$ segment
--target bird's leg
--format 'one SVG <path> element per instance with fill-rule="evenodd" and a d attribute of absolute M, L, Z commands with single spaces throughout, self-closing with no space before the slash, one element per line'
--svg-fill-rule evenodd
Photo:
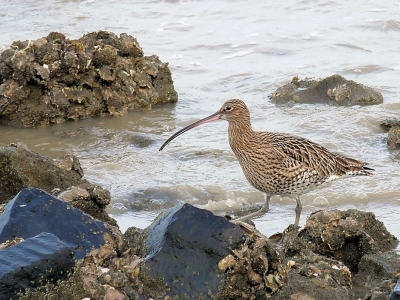
<path fill-rule="evenodd" d="M 300 196 L 296 196 L 295 198 L 297 202 L 297 204 L 295 210 L 296 214 L 294 226 L 296 227 L 299 226 L 300 214 L 301 216 L 302 208 L 303 208 L 300 198 Z"/>
<path fill-rule="evenodd" d="M 265 202 L 261 209 L 257 211 L 246 215 L 236 219 L 232 220 L 232 222 L 242 222 L 251 219 L 255 217 L 260 216 L 268 212 L 269 210 L 270 196 L 266 194 L 265 198 Z"/>

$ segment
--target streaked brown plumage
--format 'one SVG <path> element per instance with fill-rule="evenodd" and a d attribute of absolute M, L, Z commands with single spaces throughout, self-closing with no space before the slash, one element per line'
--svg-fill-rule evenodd
<path fill-rule="evenodd" d="M 299 196 L 336 179 L 353 176 L 366 175 L 372 175 L 372 169 L 366 167 L 366 163 L 331 152 L 322 146 L 302 137 L 281 133 L 253 131 L 251 127 L 250 114 L 248 109 L 244 102 L 238 99 L 233 99 L 225 102 L 219 111 L 212 115 L 188 126 L 174 134 L 161 146 L 160 151 L 173 139 L 186 131 L 203 124 L 223 118 L 229 122 L 228 132 L 230 145 L 237 158 L 248 181 L 256 188 L 266 194 L 266 202 L 260 210 L 237 219 L 234 221 L 243 221 L 268 212 L 270 197 L 276 195 L 293 197 L 297 200 L 295 226 L 298 226 L 302 207 Z"/>

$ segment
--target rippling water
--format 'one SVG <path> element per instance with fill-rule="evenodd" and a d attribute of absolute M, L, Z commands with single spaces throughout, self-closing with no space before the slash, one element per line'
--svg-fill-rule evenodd
<path fill-rule="evenodd" d="M 219 212 L 231 211 L 262 203 L 264 196 L 248 184 L 228 144 L 226 121 L 216 122 L 194 129 L 175 140 L 160 153 L 157 149 L 173 132 L 194 121 L 214 113 L 227 98 L 241 98 L 249 105 L 254 129 L 294 133 L 320 143 L 330 149 L 367 162 L 376 170 L 376 176 L 369 178 L 363 177 L 341 180 L 326 188 L 314 191 L 302 197 L 304 208 L 301 223 L 313 210 L 331 208 L 355 208 L 374 212 L 395 236 L 400 237 L 400 173 L 398 152 L 386 149 L 386 134 L 379 126 L 381 120 L 400 115 L 400 2 L 388 1 L 285 1 L 278 4 L 261 1 L 131 1 L 125 0 L 89 1 L 34 1 L 12 0 L 1 4 L 0 21 L 0 47 L 11 44 L 15 40 L 36 39 L 45 36 L 51 31 L 59 31 L 71 38 L 77 38 L 90 31 L 107 30 L 117 33 L 127 33 L 137 38 L 146 55 L 156 54 L 169 64 L 180 101 L 175 105 L 166 105 L 138 113 L 133 112 L 121 117 L 91 119 L 44 128 L 32 129 L 0 128 L 0 147 L 12 142 L 24 142 L 32 150 L 54 157 L 71 152 L 79 157 L 87 179 L 110 189 L 114 203 L 108 210 L 118 221 L 123 230 L 130 226 L 146 227 L 159 211 L 183 201 Z M 337 74 L 379 90 L 384 95 L 384 104 L 372 106 L 337 107 L 325 104 L 291 104 L 276 106 L 267 98 L 277 87 L 291 80 L 292 76 L 321 78 Z M 255 221 L 262 232 L 269 235 L 282 230 L 294 221 L 294 200 L 274 196 L 269 214 Z M 70 131 L 78 131 L 78 135 L 67 137 Z"/>

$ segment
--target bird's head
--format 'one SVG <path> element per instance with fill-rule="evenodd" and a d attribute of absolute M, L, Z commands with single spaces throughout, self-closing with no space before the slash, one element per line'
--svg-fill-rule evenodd
<path fill-rule="evenodd" d="M 207 123 L 221 119 L 226 120 L 231 123 L 232 122 L 239 122 L 242 120 L 250 120 L 250 115 L 248 109 L 246 105 L 242 100 L 236 99 L 232 99 L 225 102 L 219 110 L 215 113 L 207 117 L 189 125 L 174 134 L 160 147 L 159 152 L 171 141 L 178 136 L 187 131 L 191 129 L 201 125 Z"/>
<path fill-rule="evenodd" d="M 223 119 L 229 121 L 239 121 L 243 118 L 249 117 L 249 111 L 246 105 L 242 100 L 238 99 L 230 99 L 232 100 L 227 100 L 222 106 L 219 111 L 219 119 Z"/>

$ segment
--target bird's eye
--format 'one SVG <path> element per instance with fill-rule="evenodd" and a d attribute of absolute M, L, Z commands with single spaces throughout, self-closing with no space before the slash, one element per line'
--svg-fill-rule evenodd
<path fill-rule="evenodd" d="M 231 106 L 226 106 L 226 111 L 230 111 L 232 109 Z"/>

